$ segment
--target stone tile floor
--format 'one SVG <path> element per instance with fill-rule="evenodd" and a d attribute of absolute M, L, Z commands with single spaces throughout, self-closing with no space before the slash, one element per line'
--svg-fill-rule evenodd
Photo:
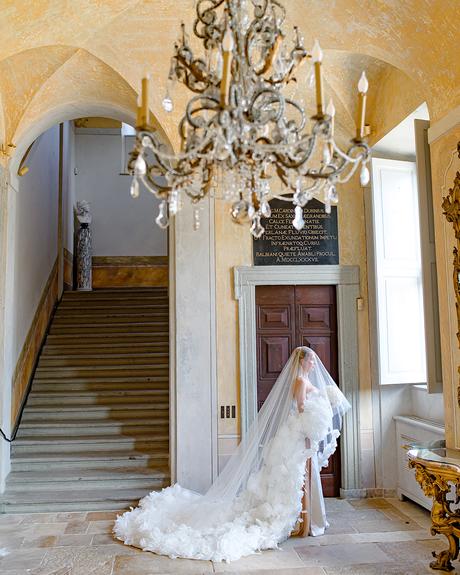
<path fill-rule="evenodd" d="M 435 572 L 428 567 L 432 550 L 447 548 L 446 539 L 431 537 L 429 533 L 430 520 L 428 512 L 413 503 L 389 499 L 342 500 L 329 498 L 327 505 L 330 528 L 324 537 L 300 539 L 293 538 L 284 543 L 281 550 L 263 552 L 229 564 L 187 560 L 174 560 L 128 547 L 112 538 L 111 529 L 116 512 L 91 512 L 0 515 L 0 574 L 5 575 L 153 575 L 180 574 L 199 575 L 207 573 L 236 573 L 244 575 L 421 575 Z M 460 573 L 458 565 L 455 573 Z"/>

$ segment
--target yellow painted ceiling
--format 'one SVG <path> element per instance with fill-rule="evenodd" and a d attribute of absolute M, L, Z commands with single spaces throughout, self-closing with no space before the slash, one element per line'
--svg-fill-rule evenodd
<path fill-rule="evenodd" d="M 133 120 L 135 103 L 141 77 L 147 69 L 153 74 L 151 108 L 162 137 L 177 146 L 176 126 L 188 94 L 182 87 L 176 89 L 174 113 L 167 115 L 161 106 L 172 48 L 182 19 L 191 27 L 194 0 L 71 0 L 0 0 L 0 144 L 16 143 L 24 146 L 41 131 L 59 120 L 92 115 L 108 116 L 121 120 Z M 329 95 L 333 96 L 338 110 L 337 124 L 339 131 L 348 134 L 353 128 L 356 98 L 356 83 L 363 67 L 370 77 L 369 116 L 376 138 L 381 136 L 421 103 L 427 101 L 432 119 L 438 119 L 460 103 L 460 68 L 458 61 L 460 18 L 460 1 L 453 0 L 284 0 L 289 24 L 297 23 L 308 47 L 318 37 L 325 52 L 325 84 Z M 305 103 L 310 102 L 306 87 Z M 300 81 L 296 91 L 303 89 Z"/>

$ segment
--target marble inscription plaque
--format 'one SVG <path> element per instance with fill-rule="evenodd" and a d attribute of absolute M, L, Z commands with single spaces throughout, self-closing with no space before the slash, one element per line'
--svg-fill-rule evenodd
<path fill-rule="evenodd" d="M 262 219 L 262 224 L 265 228 L 265 232 L 261 238 L 253 241 L 254 265 L 318 265 L 323 264 L 335 265 L 339 263 L 337 207 L 332 207 L 330 214 L 325 213 L 324 204 L 313 198 L 303 209 L 304 227 L 301 231 L 296 230 L 291 223 L 294 218 L 294 207 L 289 203 L 282 200 L 275 199 L 270 202 L 272 212 L 271 217 Z"/>

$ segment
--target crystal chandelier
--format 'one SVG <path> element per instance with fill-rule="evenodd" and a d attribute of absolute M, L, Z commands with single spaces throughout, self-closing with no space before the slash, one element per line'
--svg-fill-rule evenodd
<path fill-rule="evenodd" d="M 336 185 L 348 181 L 360 165 L 362 186 L 369 182 L 369 149 L 365 140 L 365 113 L 368 84 L 364 71 L 358 83 L 358 113 L 356 134 L 347 151 L 340 149 L 334 139 L 334 107 L 331 99 L 325 110 L 322 79 L 322 52 L 317 40 L 310 53 L 305 49 L 298 28 L 294 28 L 292 41 L 287 39 L 283 30 L 286 9 L 276 0 L 198 0 L 193 33 L 204 45 L 204 55 L 195 57 L 183 23 L 181 37 L 175 44 L 163 106 L 168 113 L 173 109 L 172 92 L 175 82 L 180 81 L 195 94 L 189 101 L 179 125 L 181 149 L 175 156 L 159 143 L 149 122 L 149 76 L 142 79 L 142 93 L 137 112 L 136 141 L 128 166 L 133 176 L 131 195 L 138 198 L 140 181 L 161 201 L 156 222 L 163 229 L 182 206 L 184 194 L 194 203 L 194 226 L 199 227 L 199 201 L 211 194 L 229 201 L 231 217 L 238 223 L 250 222 L 252 235 L 259 239 L 264 231 L 261 220 L 270 216 L 269 199 L 279 197 L 293 204 L 293 224 L 299 231 L 304 225 L 302 209 L 312 197 L 323 201 L 327 213 L 338 200 Z M 297 82 L 302 63 L 311 60 L 311 84 L 315 83 L 316 111 L 309 119 L 302 104 L 285 94 L 292 92 L 288 86 Z M 282 191 L 277 195 L 274 190 L 275 180 L 281 181 Z"/>

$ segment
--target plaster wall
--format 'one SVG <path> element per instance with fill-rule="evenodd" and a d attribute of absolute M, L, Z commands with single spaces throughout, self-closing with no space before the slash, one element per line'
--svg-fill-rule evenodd
<path fill-rule="evenodd" d="M 92 215 L 93 255 L 98 256 L 167 256 L 167 233 L 156 225 L 155 220 L 158 210 L 159 201 L 143 188 L 139 197 L 135 200 L 129 196 L 131 177 L 121 175 L 121 134 L 97 129 L 96 133 L 84 133 L 84 129 L 77 129 L 75 136 L 75 166 L 77 174 L 73 176 L 75 191 L 75 201 L 84 200 L 90 202 Z M 133 138 L 127 138 L 127 151 L 132 146 Z"/>
<path fill-rule="evenodd" d="M 12 181 L 12 185 L 18 189 L 13 196 L 11 208 L 14 212 L 14 227 L 8 252 L 9 257 L 14 258 L 14 272 L 8 306 L 11 310 L 10 325 L 12 364 L 16 363 L 47 280 L 57 256 L 58 176 L 59 146 L 59 126 L 55 126 L 42 135 L 31 150 L 26 163 L 30 171 L 24 176 Z"/>
<path fill-rule="evenodd" d="M 1 426 L 8 435 L 11 431 L 11 387 L 15 367 L 45 286 L 57 256 L 59 130 L 60 127 L 56 126 L 43 134 L 33 147 L 27 159 L 28 173 L 22 178 L 11 176 L 11 186 L 5 186 L 3 192 L 8 195 L 6 203 L 8 218 L 3 240 L 6 244 L 6 284 L 4 288 L 4 346 L 1 394 L 2 413 Z M 2 441 L 0 464 L 0 493 L 3 489 L 5 480 L 10 468 L 9 457 L 9 445 Z"/>
<path fill-rule="evenodd" d="M 63 188 L 62 192 L 63 226 L 63 247 L 72 253 L 74 249 L 73 243 L 74 239 L 73 233 L 74 227 L 74 220 L 73 207 L 75 204 L 75 178 L 74 174 L 75 162 L 75 132 L 73 122 L 65 121 L 63 129 Z"/>

